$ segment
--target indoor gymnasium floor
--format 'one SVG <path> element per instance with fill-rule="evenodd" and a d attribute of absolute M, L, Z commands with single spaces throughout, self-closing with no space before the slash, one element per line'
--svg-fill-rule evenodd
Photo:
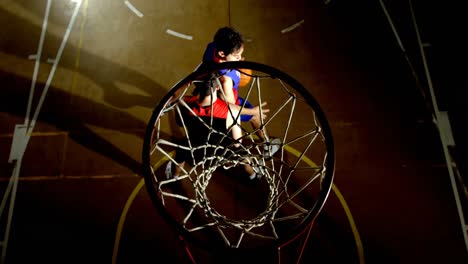
<path fill-rule="evenodd" d="M 3 26 L 0 40 L 0 194 L 9 199 L 2 203 L 1 235 L 10 237 L 2 245 L 6 263 L 191 263 L 179 238 L 152 205 L 141 177 L 141 148 L 148 119 L 157 103 L 177 81 L 188 75 L 199 63 L 205 47 L 220 26 L 230 25 L 242 32 L 246 40 L 245 59 L 276 67 L 297 79 L 319 102 L 330 123 L 335 143 L 336 161 L 334 187 L 305 247 L 300 263 L 468 263 L 467 250 L 439 135 L 426 104 L 380 5 L 364 1 L 248 0 L 183 1 L 103 0 L 1 0 L 0 5 L 0 21 Z M 25 117 L 36 126 L 23 153 L 17 141 L 12 152 L 12 134 L 24 131 Z M 196 263 L 214 263 L 210 249 L 198 249 L 193 252 Z M 405 39 L 412 39 L 411 31 L 405 30 L 408 21 L 401 19 L 394 24 Z M 19 173 L 18 191 L 7 191 L 10 178 Z M 281 263 L 296 263 L 299 252 L 293 249 Z M 398 18 L 408 17 L 408 12 L 397 12 L 394 3 L 387 11 Z M 27 100 L 34 86 L 34 100 Z M 9 163 L 10 153 L 18 160 Z M 408 52 L 418 50 L 409 44 Z M 47 30 L 43 39 L 41 33 L 46 26 Z"/>

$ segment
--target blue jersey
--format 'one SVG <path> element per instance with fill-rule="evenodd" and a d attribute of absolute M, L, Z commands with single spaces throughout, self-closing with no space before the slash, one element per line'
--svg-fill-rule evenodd
<path fill-rule="evenodd" d="M 238 97 L 238 89 L 240 81 L 240 72 L 234 69 L 223 69 L 219 71 L 220 76 L 221 75 L 227 76 L 231 78 L 233 83 L 233 92 L 235 100 L 237 105 L 243 105 L 245 99 Z M 203 55 L 202 63 L 212 64 L 210 63 L 220 63 L 219 59 L 216 55 L 216 47 L 215 43 L 211 42 L 207 46 Z M 241 121 L 248 121 L 253 117 L 250 115 L 241 115 Z M 245 105 L 248 108 L 253 108 L 253 106 L 247 101 Z"/>
<path fill-rule="evenodd" d="M 240 80 L 240 72 L 236 70 L 224 69 L 223 69 L 219 71 L 219 74 L 230 77 L 232 79 L 233 83 L 234 95 L 237 101 L 238 93 L 238 88 Z M 203 55 L 203 63 L 219 63 L 219 59 L 215 56 L 216 50 L 216 45 L 212 42 L 207 45 L 207 46 Z"/>

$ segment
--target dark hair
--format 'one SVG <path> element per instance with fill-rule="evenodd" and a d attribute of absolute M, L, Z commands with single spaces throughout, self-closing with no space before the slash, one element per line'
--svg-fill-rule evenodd
<path fill-rule="evenodd" d="M 226 56 L 237 50 L 241 48 L 241 47 L 244 43 L 243 37 L 239 32 L 234 29 L 230 27 L 221 27 L 215 34 L 213 42 L 214 42 L 218 51 L 222 51 Z"/>
<path fill-rule="evenodd" d="M 216 87 L 218 86 L 217 79 L 216 81 L 217 78 L 215 74 L 211 74 L 209 75 L 204 77 L 202 80 L 194 82 L 195 87 L 192 94 L 197 96 L 198 94 L 201 99 L 211 94 L 216 91 Z"/>

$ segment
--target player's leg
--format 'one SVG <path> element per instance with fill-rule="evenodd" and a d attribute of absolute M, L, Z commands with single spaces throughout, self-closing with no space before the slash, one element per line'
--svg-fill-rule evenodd
<path fill-rule="evenodd" d="M 281 139 L 273 137 L 269 137 L 266 133 L 266 128 L 261 129 L 261 119 L 257 118 L 250 115 L 241 115 L 241 122 L 250 122 L 253 128 L 257 131 L 256 133 L 260 140 L 265 143 L 264 147 L 265 155 L 270 156 L 274 155 L 280 148 L 281 144 Z M 250 109 L 254 107 L 251 103 L 243 98 L 239 97 L 238 100 L 238 105 L 243 106 Z"/>
<path fill-rule="evenodd" d="M 261 128 L 261 120 L 258 118 L 256 118 L 251 115 L 241 115 L 241 122 L 250 122 L 252 126 L 257 132 L 257 134 L 262 142 L 265 142 L 266 140 L 265 134 L 264 134 L 263 130 L 259 129 Z M 239 97 L 236 103 L 240 106 L 251 109 L 255 107 L 248 101 L 247 101 L 243 98 Z"/>
<path fill-rule="evenodd" d="M 173 161 L 169 160 L 166 165 L 165 170 L 165 175 L 167 179 L 178 178 L 176 177 L 180 176 L 184 167 L 186 162 L 184 162 L 190 158 L 190 153 L 186 150 L 179 148 L 176 149 L 175 158 L 174 156 L 175 164 Z M 183 144 L 183 141 L 179 143 Z"/>

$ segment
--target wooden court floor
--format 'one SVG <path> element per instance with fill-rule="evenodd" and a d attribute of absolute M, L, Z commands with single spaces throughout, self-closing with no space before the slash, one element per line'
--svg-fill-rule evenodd
<path fill-rule="evenodd" d="M 316 221 L 301 255 L 299 246 L 284 249 L 282 263 L 326 263 L 468 263 L 468 254 L 439 135 L 427 106 L 379 4 L 295 0 L 287 1 L 216 0 L 212 1 L 110 1 L 5 0 L 0 2 L 0 20 L 3 26 L 0 38 L 0 193 L 4 198 L 0 235 L 8 238 L 5 263 L 47 262 L 54 263 L 192 263 L 183 243 L 151 203 L 141 175 L 141 147 L 148 120 L 157 103 L 175 83 L 189 74 L 199 63 L 205 47 L 219 27 L 229 24 L 242 32 L 246 40 L 245 59 L 276 67 L 297 79 L 317 100 L 327 116 L 335 143 L 336 163 L 334 185 L 326 204 Z M 17 162 L 10 162 L 14 135 L 26 121 L 34 121 L 34 128 L 26 148 L 15 145 Z M 209 250 L 188 244 L 197 263 L 219 263 L 218 256 Z M 245 262 L 276 263 L 275 255 L 262 253 L 247 256 Z M 19 179 L 16 191 L 9 183 L 17 171 Z M 404 29 L 407 21 L 402 20 L 397 23 L 398 29 Z"/>

